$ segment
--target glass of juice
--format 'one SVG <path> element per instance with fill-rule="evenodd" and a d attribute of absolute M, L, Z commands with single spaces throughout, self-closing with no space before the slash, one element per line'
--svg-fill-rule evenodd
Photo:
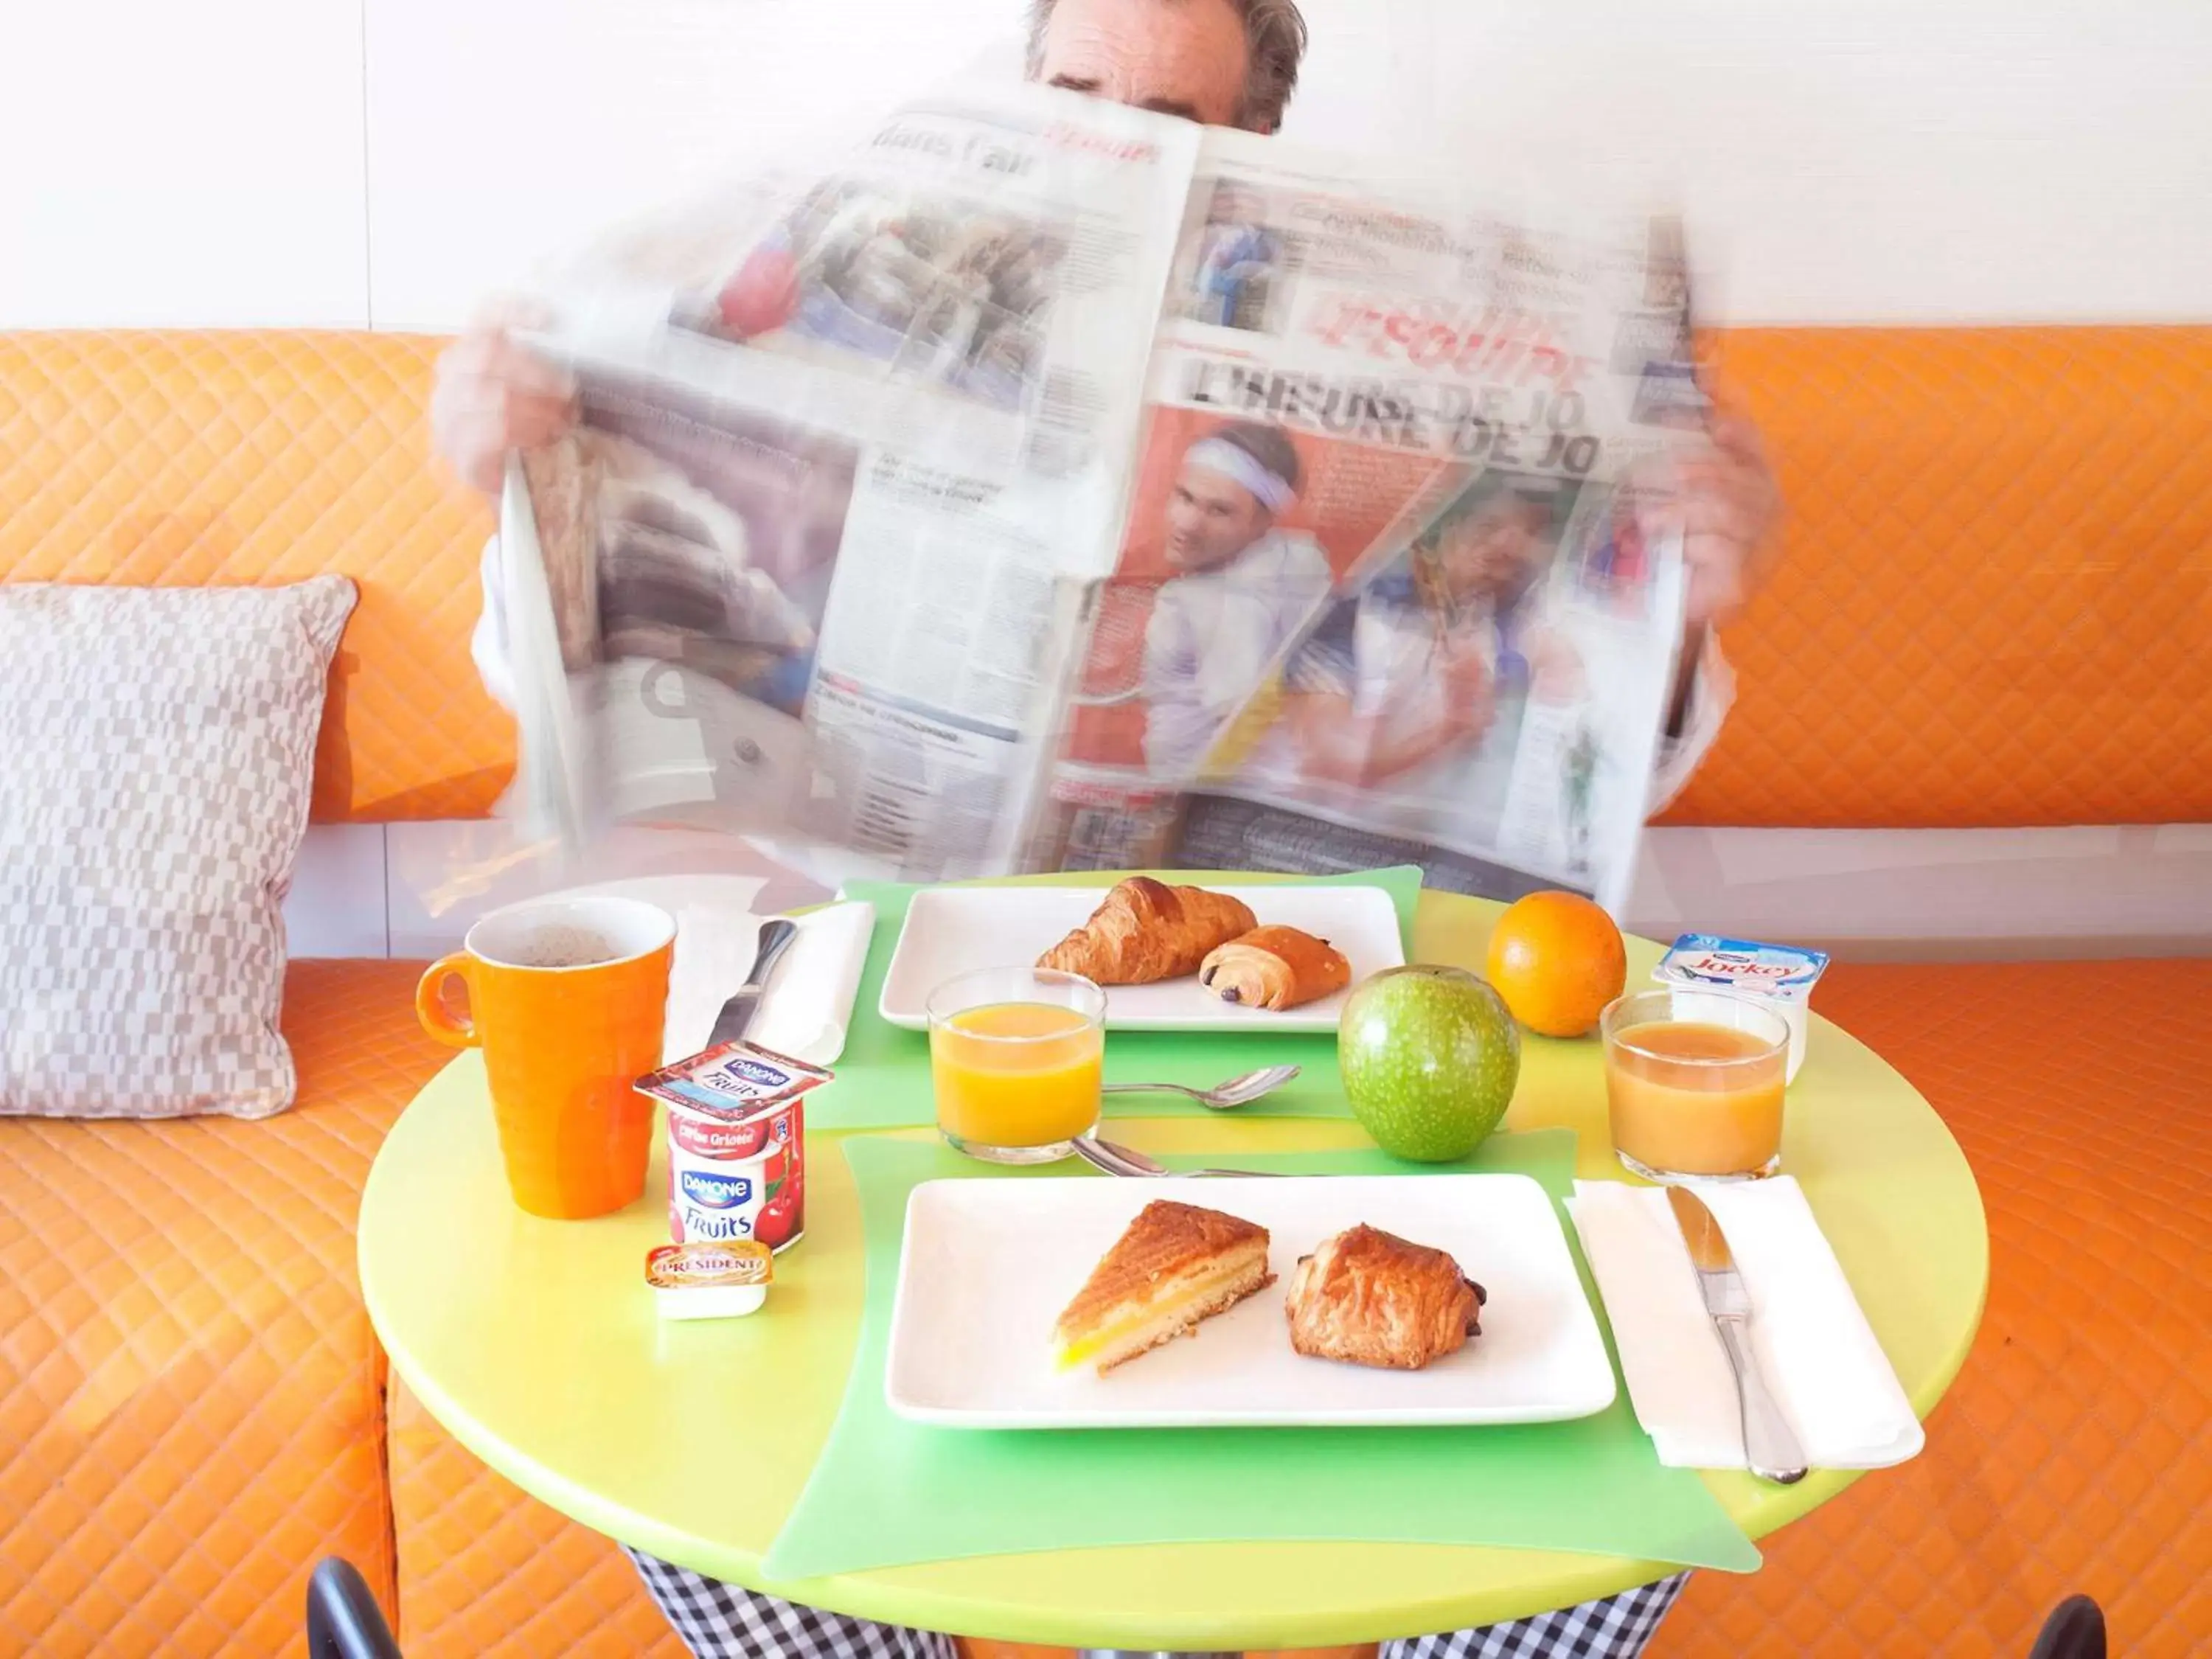
<path fill-rule="evenodd" d="M 939 1127 L 947 1143 L 972 1157 L 1000 1163 L 1038 1164 L 1068 1157 L 1073 1139 L 1095 1128 L 1100 1115 L 1105 993 L 1082 976 L 1042 969 L 1021 967 L 983 969 L 960 975 L 937 988 L 927 1001 L 933 1077 Z"/>
<path fill-rule="evenodd" d="M 1605 1008 L 1601 1019 L 1611 1130 L 1618 1158 L 1631 1172 L 1656 1182 L 1686 1182 L 1748 1179 L 1771 1175 L 1778 1170 L 1790 1030 L 1780 1013 L 1759 1000 L 1705 990 L 1663 988 L 1624 995 Z"/>

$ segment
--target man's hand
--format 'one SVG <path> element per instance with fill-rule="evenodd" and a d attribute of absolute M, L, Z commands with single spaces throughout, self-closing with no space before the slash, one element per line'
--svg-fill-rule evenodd
<path fill-rule="evenodd" d="M 1689 636 L 1695 641 L 1707 626 L 1726 623 L 1762 585 L 1775 556 L 1773 533 L 1782 515 L 1781 496 L 1757 429 L 1740 417 L 1716 416 L 1707 444 L 1672 460 L 1662 482 L 1668 487 L 1641 512 L 1640 526 L 1648 538 L 1680 531 L 1687 584 L 1686 621 Z"/>
<path fill-rule="evenodd" d="M 575 386 L 570 375 L 514 342 L 507 331 L 527 319 L 510 307 L 489 313 L 459 337 L 440 358 L 430 409 L 434 448 L 467 483 L 491 495 L 500 490 L 507 452 L 540 448 L 559 440 L 576 422 Z"/>

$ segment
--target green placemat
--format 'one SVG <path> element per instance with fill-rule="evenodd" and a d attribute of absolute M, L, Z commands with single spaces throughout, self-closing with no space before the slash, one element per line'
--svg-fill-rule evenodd
<path fill-rule="evenodd" d="M 1273 1540 L 1397 1541 L 1547 1548 L 1751 1571 L 1760 1556 L 1691 1471 L 1662 1468 L 1621 1393 L 1607 1412 L 1576 1422 L 1507 1427 L 1327 1430 L 987 1431 L 925 1428 L 895 1417 L 884 1400 L 884 1378 L 907 1194 L 929 1178 L 1079 1179 L 1048 1172 L 991 1172 L 936 1144 L 863 1136 L 843 1146 L 860 1185 L 866 1248 L 866 1312 L 845 1399 L 811 1480 L 763 1564 L 770 1578 L 785 1581 L 919 1562 L 1116 1545 Z M 1575 1137 L 1554 1130 L 1495 1136 L 1459 1170 L 1531 1174 L 1558 1200 L 1571 1188 Z M 1350 1151 L 1247 1158 L 1254 1168 L 1344 1173 L 1407 1173 L 1380 1152 Z"/>
<path fill-rule="evenodd" d="M 878 1012 L 883 982 L 915 885 L 855 882 L 847 884 L 844 896 L 873 904 L 876 920 L 843 1053 L 835 1065 L 836 1079 L 807 1097 L 808 1127 L 827 1130 L 907 1127 L 935 1122 L 925 1034 L 890 1024 Z M 1288 1034 L 1114 1032 L 1106 1045 L 1105 1080 L 1179 1083 L 1202 1088 L 1260 1065 L 1291 1062 L 1303 1067 L 1299 1079 L 1241 1111 L 1249 1115 L 1346 1118 L 1333 1034 Z M 1322 878 L 1237 874 L 1235 883 L 1379 886 L 1390 896 L 1408 949 L 1421 881 L 1419 866 L 1407 866 Z M 1205 1115 L 1206 1109 L 1179 1095 L 1109 1096 L 1104 1107 L 1108 1116 Z M 1065 884 L 1108 886 L 1115 878 L 1070 874 Z"/>

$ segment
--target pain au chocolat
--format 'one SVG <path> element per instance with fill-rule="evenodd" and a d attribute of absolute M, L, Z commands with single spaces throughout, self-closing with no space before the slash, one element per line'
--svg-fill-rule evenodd
<path fill-rule="evenodd" d="M 1347 959 L 1328 941 L 1286 926 L 1274 925 L 1260 927 L 1215 948 L 1202 960 L 1200 971 L 1200 983 L 1225 1002 L 1277 1012 L 1298 1006 L 1340 991 L 1350 982 L 1351 969 Z"/>
<path fill-rule="evenodd" d="M 1378 1368 L 1419 1370 L 1458 1350 L 1480 1332 L 1479 1317 L 1486 1294 L 1443 1250 L 1417 1244 L 1362 1224 L 1334 1236 L 1300 1259 L 1291 1278 L 1285 1304 L 1292 1346 L 1299 1354 Z"/>

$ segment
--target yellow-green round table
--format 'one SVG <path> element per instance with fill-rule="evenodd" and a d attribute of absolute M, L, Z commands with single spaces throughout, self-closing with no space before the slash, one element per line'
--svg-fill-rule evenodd
<path fill-rule="evenodd" d="M 1254 1543 L 1089 1549 L 915 1565 L 799 1582 L 769 1582 L 760 1566 L 838 1413 L 863 1305 L 863 1243 L 853 1177 L 830 1133 L 811 1133 L 806 1238 L 782 1258 L 765 1313 L 745 1319 L 661 1323 L 641 1283 L 643 1257 L 667 1237 L 660 1153 L 642 1200 L 618 1215 L 584 1223 L 549 1223 L 522 1214 L 508 1198 L 479 1059 L 471 1053 L 448 1066 L 407 1109 L 380 1151 L 364 1192 L 358 1239 L 366 1305 L 394 1369 L 443 1425 L 492 1468 L 551 1507 L 633 1547 L 724 1580 L 845 1613 L 962 1634 L 1078 1646 L 1223 1650 L 1316 1646 L 1491 1623 L 1613 1594 L 1675 1570 L 1667 1563 L 1559 1553 L 1396 1544 Z M 1918 1092 L 1863 1045 L 1816 1016 L 1805 1064 L 1790 1091 L 1784 1151 L 1915 1407 L 1924 1419 L 1962 1364 L 1982 1314 L 1988 1238 L 1978 1191 L 1958 1146 Z M 1597 1044 L 1530 1040 L 1507 1128 L 1573 1127 L 1581 1178 L 1623 1178 L 1610 1151 Z M 1295 1152 L 1364 1144 L 1348 1121 L 1115 1118 L 1115 1137 L 1154 1152 Z M 1842 1492 L 1852 1473 L 1819 1471 L 1786 1489 L 1728 1471 L 1703 1475 L 1731 1517 L 1757 1539 Z M 1413 959 L 1481 967 L 1496 904 L 1424 892 L 1417 915 Z M 1658 947 L 1631 940 L 1631 982 L 1648 975 Z"/>

